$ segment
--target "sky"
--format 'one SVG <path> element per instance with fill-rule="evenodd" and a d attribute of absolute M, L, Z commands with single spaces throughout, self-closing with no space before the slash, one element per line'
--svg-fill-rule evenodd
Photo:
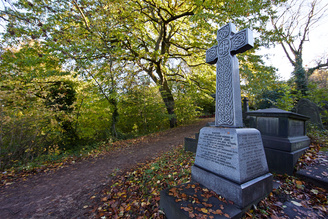
<path fill-rule="evenodd" d="M 311 30 L 309 34 L 309 41 L 304 42 L 303 51 L 303 63 L 305 67 L 313 67 L 317 64 L 314 61 L 320 57 L 325 57 L 327 62 L 328 56 L 328 15 L 324 16 Z M 278 75 L 280 78 L 280 80 L 288 80 L 291 76 L 291 72 L 293 71 L 293 67 L 289 61 L 283 50 L 281 45 L 277 44 L 274 48 L 267 49 L 263 48 L 261 51 L 257 51 L 260 56 L 265 54 L 269 55 L 269 59 L 265 60 L 267 65 L 272 65 L 278 69 Z M 324 4 L 326 0 L 323 1 Z"/>

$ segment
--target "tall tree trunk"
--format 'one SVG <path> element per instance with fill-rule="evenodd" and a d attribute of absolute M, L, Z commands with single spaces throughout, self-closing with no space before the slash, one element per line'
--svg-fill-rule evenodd
<path fill-rule="evenodd" d="M 168 86 L 166 81 L 165 81 L 162 86 L 160 86 L 159 90 L 162 98 L 164 102 L 168 113 L 170 117 L 170 128 L 173 128 L 177 126 L 177 119 L 175 113 L 175 103 L 174 98 L 171 92 L 171 91 Z"/>
<path fill-rule="evenodd" d="M 302 62 L 302 58 L 300 54 L 300 56 L 296 55 L 295 54 L 295 59 L 296 59 L 294 63 L 295 63 L 294 68 L 293 74 L 295 77 L 296 86 L 298 91 L 301 91 L 302 96 L 305 96 L 307 91 L 308 91 L 308 87 L 306 70 L 304 68 Z"/>
<path fill-rule="evenodd" d="M 110 82 L 111 86 L 110 91 L 110 102 L 112 105 L 114 109 L 113 108 L 112 119 L 111 132 L 113 137 L 116 138 L 118 137 L 116 126 L 118 119 L 119 114 L 118 111 L 118 102 L 116 98 L 117 94 L 116 87 L 117 85 L 114 78 L 113 65 L 113 59 L 111 55 L 110 57 Z"/>
<path fill-rule="evenodd" d="M 119 137 L 118 136 L 116 129 L 116 126 L 118 119 L 119 114 L 118 113 L 117 100 L 115 98 L 111 98 L 111 103 L 114 109 L 113 108 L 112 119 L 111 132 L 113 137 L 115 138 Z"/>

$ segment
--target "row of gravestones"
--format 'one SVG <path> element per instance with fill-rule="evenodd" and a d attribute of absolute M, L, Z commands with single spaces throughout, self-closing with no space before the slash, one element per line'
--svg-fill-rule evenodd
<path fill-rule="evenodd" d="M 233 201 L 237 207 L 229 206 L 225 206 L 228 210 L 230 218 L 239 218 L 248 208 L 252 204 L 258 201 L 271 191 L 272 185 L 272 179 L 269 171 L 275 173 L 293 175 L 295 165 L 298 159 L 308 148 L 311 140 L 306 136 L 306 127 L 305 122 L 310 118 L 303 115 L 274 108 L 271 108 L 262 110 L 253 111 L 247 112 L 248 122 L 248 128 L 238 129 L 225 128 L 218 131 L 215 127 L 214 123 L 209 123 L 202 129 L 200 134 L 196 133 L 194 138 L 185 138 L 184 145 L 186 151 L 191 151 L 195 153 L 197 162 L 197 156 L 202 156 L 200 163 L 194 162 L 192 180 L 195 182 L 199 182 L 219 194 L 224 194 L 224 196 Z M 168 218 L 189 218 L 178 211 L 172 211 L 177 206 L 173 199 L 169 202 L 169 197 L 164 190 L 161 194 L 161 207 L 172 210 L 167 212 Z M 221 162 L 221 169 L 208 160 L 217 159 L 214 163 Z M 200 154 L 199 147 L 206 148 L 206 153 Z M 260 138 L 252 128 L 255 128 L 261 132 Z M 261 150 L 261 142 L 263 142 L 264 154 Z M 239 168 L 232 162 L 239 163 Z M 222 206 L 222 203 L 216 203 L 216 205 Z M 215 218 L 221 218 L 221 216 L 213 217 Z M 234 132 L 244 132 L 239 134 Z M 180 208 L 184 204 L 179 204 Z M 239 152 L 240 157 L 236 156 Z M 189 191 L 182 190 L 187 193 Z M 266 163 L 268 167 L 266 170 Z"/>
<path fill-rule="evenodd" d="M 250 111 L 247 114 L 248 123 L 247 128 L 255 128 L 260 131 L 267 161 L 270 172 L 292 175 L 294 170 L 294 166 L 299 158 L 309 146 L 310 140 L 306 135 L 306 121 L 310 118 L 303 115 L 274 108 L 260 110 Z M 196 153 L 199 133 L 195 133 L 195 138 L 185 138 L 184 143 L 184 147 L 186 151 L 190 151 Z M 207 126 L 214 125 L 209 123 Z"/>
<path fill-rule="evenodd" d="M 243 128 L 238 61 L 235 55 L 246 51 L 253 47 L 252 31 L 247 28 L 238 32 L 233 24 L 229 23 L 218 30 L 217 35 L 218 44 L 206 51 L 206 62 L 210 64 L 216 64 L 216 100 L 215 123 L 201 129 L 198 137 L 195 161 L 191 171 L 192 183 L 198 183 L 202 188 L 196 188 L 196 184 L 181 185 L 161 192 L 160 208 L 164 210 L 166 217 L 170 219 L 191 218 L 196 217 L 191 209 L 198 209 L 207 215 L 211 214 L 211 218 L 221 218 L 227 215 L 231 218 L 238 218 L 252 205 L 259 201 L 272 191 L 273 185 L 273 175 L 269 172 L 270 158 L 273 162 L 278 159 L 293 163 L 309 144 L 309 140 L 305 135 L 305 117 L 297 114 L 275 109 L 269 109 L 250 113 L 250 128 Z M 208 194 L 209 189 L 217 194 L 217 198 L 213 198 L 213 193 Z M 222 200 L 221 196 L 229 200 L 229 202 Z M 265 155 L 270 151 L 271 157 Z"/>

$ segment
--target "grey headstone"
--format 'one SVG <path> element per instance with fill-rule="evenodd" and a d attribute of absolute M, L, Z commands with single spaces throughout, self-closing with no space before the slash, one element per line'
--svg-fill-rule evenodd
<path fill-rule="evenodd" d="M 206 62 L 210 64 L 216 64 L 216 103 L 215 122 L 215 126 L 236 127 L 243 127 L 241 101 L 241 95 L 239 73 L 239 65 L 235 54 L 244 52 L 252 48 L 253 48 L 253 38 L 252 31 L 247 28 L 236 33 L 236 28 L 234 24 L 230 23 L 219 29 L 217 33 L 217 40 L 218 44 L 212 47 L 206 51 Z"/>
<path fill-rule="evenodd" d="M 226 198 L 234 202 L 242 209 L 262 198 L 272 190 L 272 175 L 268 172 L 268 168 L 261 137 L 260 132 L 255 129 L 243 129 L 243 125 L 238 61 L 235 54 L 244 52 L 253 47 L 253 40 L 252 31 L 248 28 L 236 33 L 236 29 L 232 22 L 219 29 L 217 33 L 217 39 L 218 45 L 211 47 L 206 53 L 206 62 L 210 64 L 216 64 L 216 101 L 215 126 L 205 127 L 201 129 L 198 141 L 195 163 L 192 169 L 192 180 L 196 181 Z"/>
<path fill-rule="evenodd" d="M 196 181 L 226 198 L 232 201 L 242 209 L 262 198 L 272 190 L 272 176 L 269 172 L 260 133 L 258 130 L 246 128 L 231 128 L 203 127 L 200 132 L 194 166 L 192 168 L 192 180 Z"/>
<path fill-rule="evenodd" d="M 303 98 L 304 99 L 300 99 L 295 107 L 295 109 L 296 113 L 304 115 L 310 117 L 310 122 L 317 125 L 319 128 L 323 129 L 322 121 L 320 116 L 319 107 L 314 103 L 307 99 Z"/>
<path fill-rule="evenodd" d="M 198 144 L 195 161 L 195 165 L 235 182 L 240 184 L 253 179 L 266 173 L 268 173 L 268 169 L 262 142 L 261 136 L 259 131 L 255 129 L 245 128 L 238 129 L 232 128 L 205 127 L 201 129 Z"/>

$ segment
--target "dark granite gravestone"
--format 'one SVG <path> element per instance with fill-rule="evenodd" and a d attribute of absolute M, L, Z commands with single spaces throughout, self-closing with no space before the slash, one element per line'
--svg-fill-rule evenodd
<path fill-rule="evenodd" d="M 184 149 L 185 151 L 189 151 L 195 153 L 196 153 L 198 140 L 199 134 L 200 133 L 196 133 L 195 136 L 195 138 L 191 138 L 185 137 L 184 140 Z"/>
<path fill-rule="evenodd" d="M 195 133 L 195 138 L 191 138 L 185 137 L 184 140 L 184 149 L 185 151 L 189 151 L 195 153 L 196 153 L 197 149 L 197 147 L 199 136 L 199 132 L 197 133 Z M 215 125 L 214 124 L 214 122 L 208 122 L 206 125 L 206 127 L 211 126 Z"/>
<path fill-rule="evenodd" d="M 248 124 L 247 113 L 249 110 L 249 103 L 248 103 L 249 101 L 247 97 L 244 97 L 242 100 L 243 104 L 242 109 L 242 113 L 243 117 L 244 127 L 248 127 Z"/>
<path fill-rule="evenodd" d="M 217 31 L 217 39 L 218 45 L 211 47 L 206 53 L 206 62 L 212 64 L 216 64 L 216 99 L 215 126 L 205 127 L 200 130 L 195 161 L 192 171 L 192 180 L 213 191 L 225 198 L 233 202 L 236 208 L 243 212 L 250 206 L 254 204 L 267 195 L 272 189 L 272 174 L 269 173 L 260 132 L 253 128 L 243 128 L 240 83 L 239 76 L 238 61 L 235 55 L 243 52 L 253 47 L 253 42 L 252 31 L 248 28 L 238 32 L 233 24 L 229 23 Z M 161 197 L 160 207 L 166 212 L 178 212 L 181 206 L 171 201 L 167 196 Z M 179 218 L 177 213 L 167 214 L 168 219 Z M 174 207 L 178 211 L 170 211 Z"/>
<path fill-rule="evenodd" d="M 297 176 L 316 185 L 325 189 L 328 190 L 328 161 L 327 163 L 328 157 L 328 151 L 319 151 L 318 155 L 315 160 L 311 165 L 307 166 L 306 166 L 302 169 L 298 170 L 296 173 Z"/>
<path fill-rule="evenodd" d="M 318 106 L 314 103 L 307 99 L 303 99 L 300 99 L 295 107 L 295 112 L 299 114 L 304 115 L 310 118 L 309 122 L 317 125 L 319 129 L 320 128 L 322 129 L 324 128 L 322 122 L 320 115 L 320 110 Z"/>
<path fill-rule="evenodd" d="M 293 174 L 294 167 L 298 159 L 308 147 L 310 143 L 310 139 L 306 135 L 306 129 L 305 122 L 309 117 L 275 108 L 270 108 L 261 110 L 251 111 L 247 113 L 249 118 L 249 126 L 258 129 L 261 133 L 269 169 L 272 172 L 283 174 L 285 173 L 291 175 Z"/>

